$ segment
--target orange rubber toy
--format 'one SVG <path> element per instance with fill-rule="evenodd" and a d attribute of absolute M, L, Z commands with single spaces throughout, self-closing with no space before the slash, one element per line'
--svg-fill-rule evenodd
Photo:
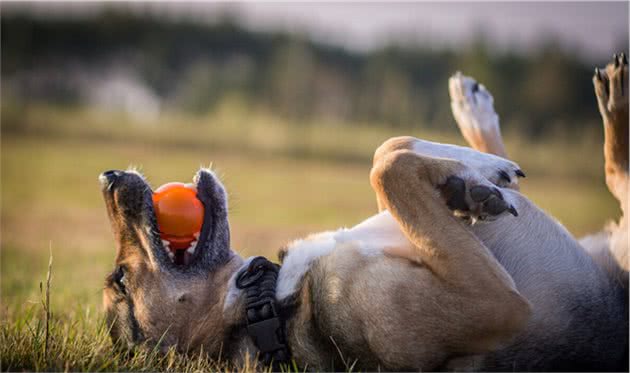
<path fill-rule="evenodd" d="M 196 240 L 203 224 L 204 210 L 204 205 L 197 197 L 197 188 L 192 184 L 187 184 L 176 182 L 172 182 L 163 185 L 156 190 L 153 195 L 153 203 L 161 238 L 169 242 L 171 251 L 187 249 L 192 242 Z"/>

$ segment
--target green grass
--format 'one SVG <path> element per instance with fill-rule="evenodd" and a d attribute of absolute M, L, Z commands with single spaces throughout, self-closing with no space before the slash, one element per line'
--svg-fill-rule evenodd
<path fill-rule="evenodd" d="M 66 307 L 61 314 L 54 314 L 50 326 L 51 331 L 48 348 L 45 347 L 45 332 L 46 326 L 40 307 L 33 305 L 22 310 L 19 316 L 13 315 L 10 322 L 4 322 L 0 331 L 0 355 L 2 359 L 2 369 L 10 371 L 26 370 L 33 371 L 144 371 L 148 372 L 159 371 L 194 372 L 205 371 L 231 371 L 225 362 L 218 362 L 205 358 L 202 351 L 186 356 L 176 353 L 173 348 L 165 354 L 154 350 L 139 350 L 132 354 L 127 353 L 124 349 L 114 348 L 109 338 L 107 327 L 98 313 L 89 307 Z M 247 361 L 243 370 L 250 371 L 260 370 L 255 362 Z"/>
<path fill-rule="evenodd" d="M 223 368 L 204 359 L 146 352 L 129 357 L 113 350 L 106 333 L 100 309 L 102 280 L 113 265 L 114 245 L 97 180 L 98 174 L 107 169 L 139 165 L 154 186 L 173 180 L 188 181 L 201 165 L 213 164 L 228 188 L 234 249 L 244 256 L 259 254 L 275 258 L 276 249 L 291 239 L 316 231 L 352 225 L 375 212 L 376 206 L 367 178 L 374 148 L 391 136 L 409 134 L 431 140 L 463 144 L 452 123 L 440 133 L 421 131 L 397 131 L 369 124 L 311 123 L 292 125 L 268 116 L 227 108 L 209 116 L 191 118 L 166 113 L 156 124 L 134 122 L 123 116 L 89 111 L 63 110 L 56 108 L 37 107 L 19 110 L 13 108 L 2 113 L 2 213 L 0 362 L 3 370 L 146 370 L 214 370 Z M 609 219 L 618 216 L 618 207 L 604 185 L 600 137 L 579 134 L 563 139 L 555 138 L 532 143 L 508 132 L 506 139 L 509 152 L 528 174 L 522 191 L 561 221 L 577 236 L 596 231 Z M 43 315 L 39 284 L 46 276 L 50 246 L 54 256 L 51 292 L 51 343 L 46 355 L 43 349 Z"/>

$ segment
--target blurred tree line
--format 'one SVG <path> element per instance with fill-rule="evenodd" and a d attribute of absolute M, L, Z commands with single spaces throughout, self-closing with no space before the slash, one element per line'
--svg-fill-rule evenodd
<path fill-rule="evenodd" d="M 578 59 L 551 41 L 533 53 L 494 52 L 481 36 L 474 43 L 460 50 L 439 49 L 420 46 L 389 46 L 363 53 L 314 42 L 303 36 L 285 33 L 266 33 L 247 30 L 228 16 L 212 24 L 157 19 L 156 17 L 108 10 L 95 15 L 76 18 L 35 18 L 21 13 L 2 14 L 1 28 L 3 93 L 23 101 L 73 105 L 87 104 L 86 97 L 77 87 L 78 80 L 99 90 L 101 73 L 112 66 L 129 71 L 160 100 L 162 109 L 201 113 L 211 111 L 226 100 L 233 100 L 249 110 L 264 110 L 296 122 L 322 120 L 373 123 L 403 128 L 418 126 L 434 127 L 451 120 L 447 82 L 449 76 L 459 70 L 476 78 L 490 89 L 505 128 L 515 128 L 534 136 L 550 131 L 560 131 L 599 123 L 591 81 L 593 66 Z M 611 56 L 601 56 L 602 66 Z"/>

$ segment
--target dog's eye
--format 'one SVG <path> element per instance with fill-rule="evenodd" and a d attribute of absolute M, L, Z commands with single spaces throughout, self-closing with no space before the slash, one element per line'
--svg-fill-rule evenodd
<path fill-rule="evenodd" d="M 113 275 L 113 278 L 117 285 L 118 285 L 124 294 L 125 291 L 125 284 L 126 280 L 125 275 L 125 268 L 122 266 L 118 266 L 115 271 Z"/>

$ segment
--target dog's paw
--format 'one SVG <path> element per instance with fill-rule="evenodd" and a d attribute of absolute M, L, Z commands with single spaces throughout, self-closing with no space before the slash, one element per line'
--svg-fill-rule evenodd
<path fill-rule="evenodd" d="M 526 177 L 518 164 L 505 158 L 497 156 L 493 154 L 481 152 L 468 147 L 446 144 L 442 144 L 421 140 L 415 140 L 412 150 L 419 154 L 434 157 L 452 159 L 461 163 L 465 166 L 483 176 L 492 183 L 500 187 L 513 187 L 517 185 L 519 177 Z"/>
<path fill-rule="evenodd" d="M 518 164 L 507 159 L 490 154 L 472 151 L 468 156 L 460 160 L 463 164 L 479 173 L 496 186 L 510 188 L 518 185 L 519 178 L 526 176 Z"/>
<path fill-rule="evenodd" d="M 514 206 L 504 196 L 499 189 L 472 173 L 461 173 L 463 174 L 449 176 L 444 184 L 439 187 L 441 193 L 446 202 L 447 207 L 453 211 L 454 215 L 474 225 L 478 221 L 492 221 L 507 213 L 518 217 L 518 213 Z"/>
<path fill-rule="evenodd" d="M 457 123 L 465 137 L 470 136 L 494 136 L 499 133 L 499 118 L 493 107 L 493 98 L 487 89 L 472 78 L 458 72 L 449 79 L 449 91 L 451 99 L 451 105 L 452 111 Z"/>
<path fill-rule="evenodd" d="M 608 64 L 604 69 L 595 68 L 595 72 L 593 78 L 593 82 L 600 110 L 603 116 L 607 117 L 618 112 L 623 111 L 627 114 L 628 106 L 628 60 L 625 53 L 613 55 L 613 61 Z"/>

